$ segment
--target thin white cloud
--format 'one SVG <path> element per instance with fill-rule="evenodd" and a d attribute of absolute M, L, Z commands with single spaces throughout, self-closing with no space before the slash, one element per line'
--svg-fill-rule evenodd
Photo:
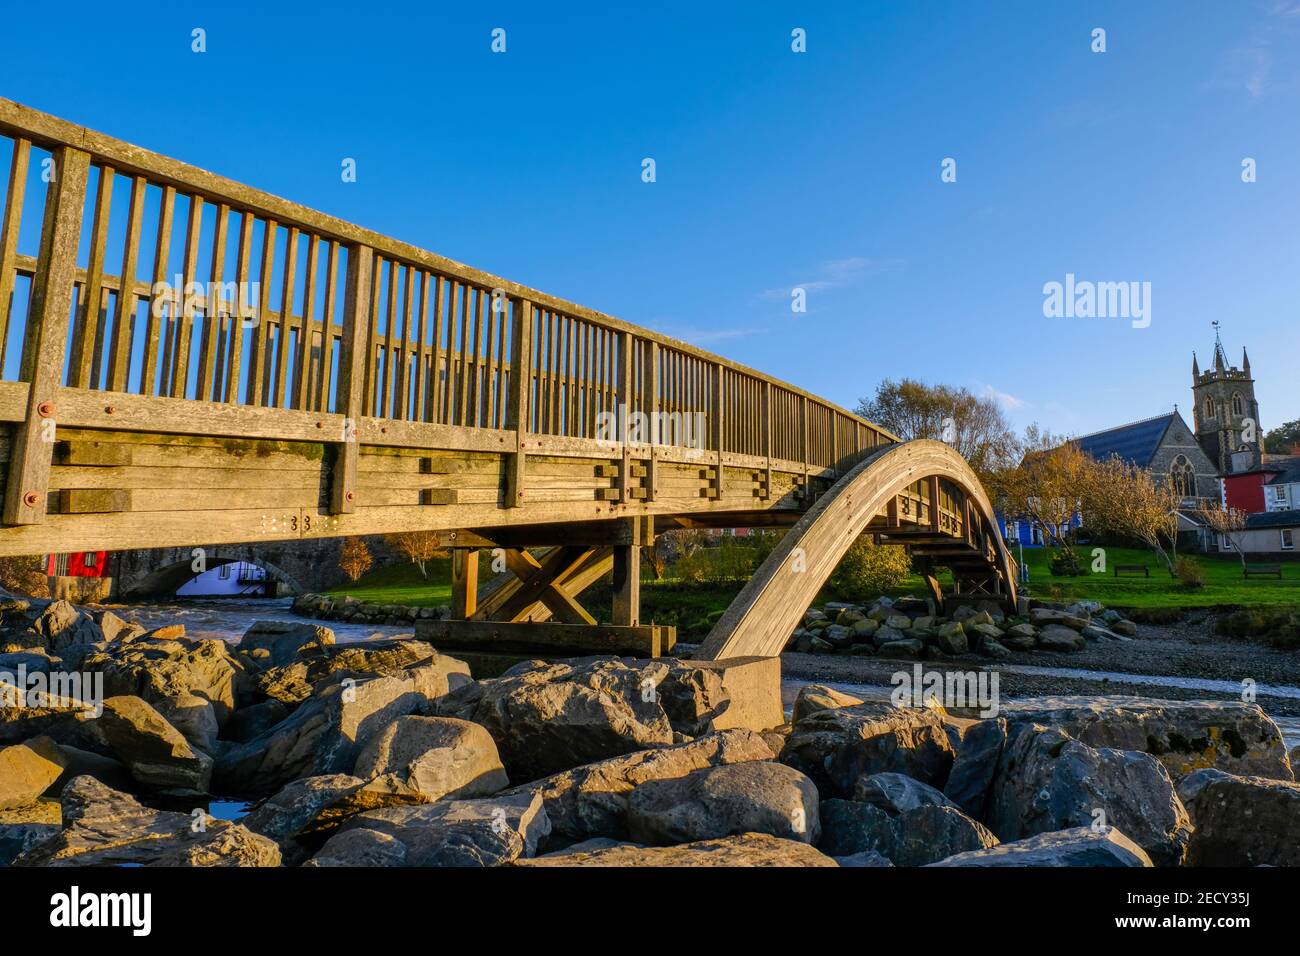
<path fill-rule="evenodd" d="M 767 289 L 760 293 L 760 297 L 766 300 L 789 300 L 794 288 L 801 288 L 808 293 L 820 292 L 852 285 L 866 278 L 902 267 L 905 261 L 898 258 L 877 259 L 857 256 L 825 260 L 812 270 L 813 274 L 804 281 L 796 282 L 787 287 Z"/>
<path fill-rule="evenodd" d="M 1009 411 L 1017 410 L 1025 407 L 1028 403 L 1024 400 L 1010 393 L 998 390 L 993 385 L 985 384 L 981 392 L 982 397 L 992 398 Z"/>

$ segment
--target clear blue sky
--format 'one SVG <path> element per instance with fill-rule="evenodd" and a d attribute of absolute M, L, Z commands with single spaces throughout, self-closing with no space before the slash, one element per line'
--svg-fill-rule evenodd
<path fill-rule="evenodd" d="M 382 5 L 314 3 L 293 14 L 269 14 L 263 4 L 9 4 L 0 41 L 0 94 L 576 301 L 686 339 L 851 406 L 884 376 L 914 376 L 1001 394 L 1014 420 L 1077 434 L 1190 405 L 1190 351 L 1208 357 L 1218 318 L 1231 356 L 1249 346 L 1265 428 L 1300 415 L 1300 0 L 1121 2 L 744 3 Z M 1152 283 L 1152 325 L 1136 330 L 1124 319 L 1044 318 L 1042 285 L 1065 278 Z M 808 313 L 791 314 L 789 289 L 808 288 Z M 192 28 L 206 29 L 208 53 L 191 53 Z M 957 183 L 939 181 L 944 157 L 957 159 Z M 358 182 L 341 182 L 342 158 L 357 159 Z M 1242 158 L 1257 160 L 1258 182 L 1241 182 Z M 807 53 L 792 53 L 790 31 L 807 30 Z M 490 52 L 494 27 L 506 29 L 507 53 Z M 641 182 L 643 158 L 656 159 L 657 183 Z M 1106 53 L 1091 52 L 1093 28 L 1106 29 Z"/>

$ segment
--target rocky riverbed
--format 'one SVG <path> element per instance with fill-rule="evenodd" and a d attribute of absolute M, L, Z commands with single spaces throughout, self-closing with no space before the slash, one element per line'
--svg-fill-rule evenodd
<path fill-rule="evenodd" d="M 1257 705 L 1239 701 L 1157 701 L 1144 698 L 1066 699 L 1007 707 L 985 720 L 932 707 L 863 700 L 814 683 L 798 690 L 786 726 L 758 729 L 731 726 L 732 700 L 718 673 L 683 661 L 600 658 L 520 664 L 494 680 L 474 680 L 462 662 L 407 634 L 341 642 L 325 625 L 287 619 L 253 622 L 238 642 L 194 638 L 183 625 L 65 604 L 4 600 L 0 613 L 0 862 L 10 865 L 286 866 L 691 865 L 833 866 L 1300 865 L 1300 790 L 1279 728 Z M 247 800 L 250 812 L 228 821 L 210 814 L 213 799 Z"/>

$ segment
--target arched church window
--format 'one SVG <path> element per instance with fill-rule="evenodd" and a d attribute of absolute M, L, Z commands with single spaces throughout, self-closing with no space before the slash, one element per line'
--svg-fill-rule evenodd
<path fill-rule="evenodd" d="M 1194 497 L 1194 473 L 1192 465 L 1184 455 L 1178 455 L 1171 466 L 1171 477 L 1175 487 L 1182 497 Z"/>
<path fill-rule="evenodd" d="M 1233 393 L 1231 402 L 1232 412 L 1235 416 L 1240 416 L 1244 415 L 1244 405 L 1240 393 Z"/>
<path fill-rule="evenodd" d="M 1215 415 L 1214 403 L 1212 397 L 1207 395 L 1204 404 L 1204 409 L 1206 417 L 1213 418 Z"/>

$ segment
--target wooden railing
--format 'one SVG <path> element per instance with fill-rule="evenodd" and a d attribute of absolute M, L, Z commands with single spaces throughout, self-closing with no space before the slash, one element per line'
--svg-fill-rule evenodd
<path fill-rule="evenodd" d="M 598 440 L 623 445 L 650 440 L 607 427 L 640 416 L 665 422 L 658 445 L 820 475 L 842 470 L 894 435 L 816 396 L 697 348 L 0 98 L 0 152 L 9 156 L 0 247 L 0 421 L 15 422 L 3 519 L 11 525 L 43 521 L 52 425 L 322 441 L 338 445 L 331 511 L 351 511 L 358 442 L 506 451 L 521 461 L 529 452 L 570 453 Z"/>

